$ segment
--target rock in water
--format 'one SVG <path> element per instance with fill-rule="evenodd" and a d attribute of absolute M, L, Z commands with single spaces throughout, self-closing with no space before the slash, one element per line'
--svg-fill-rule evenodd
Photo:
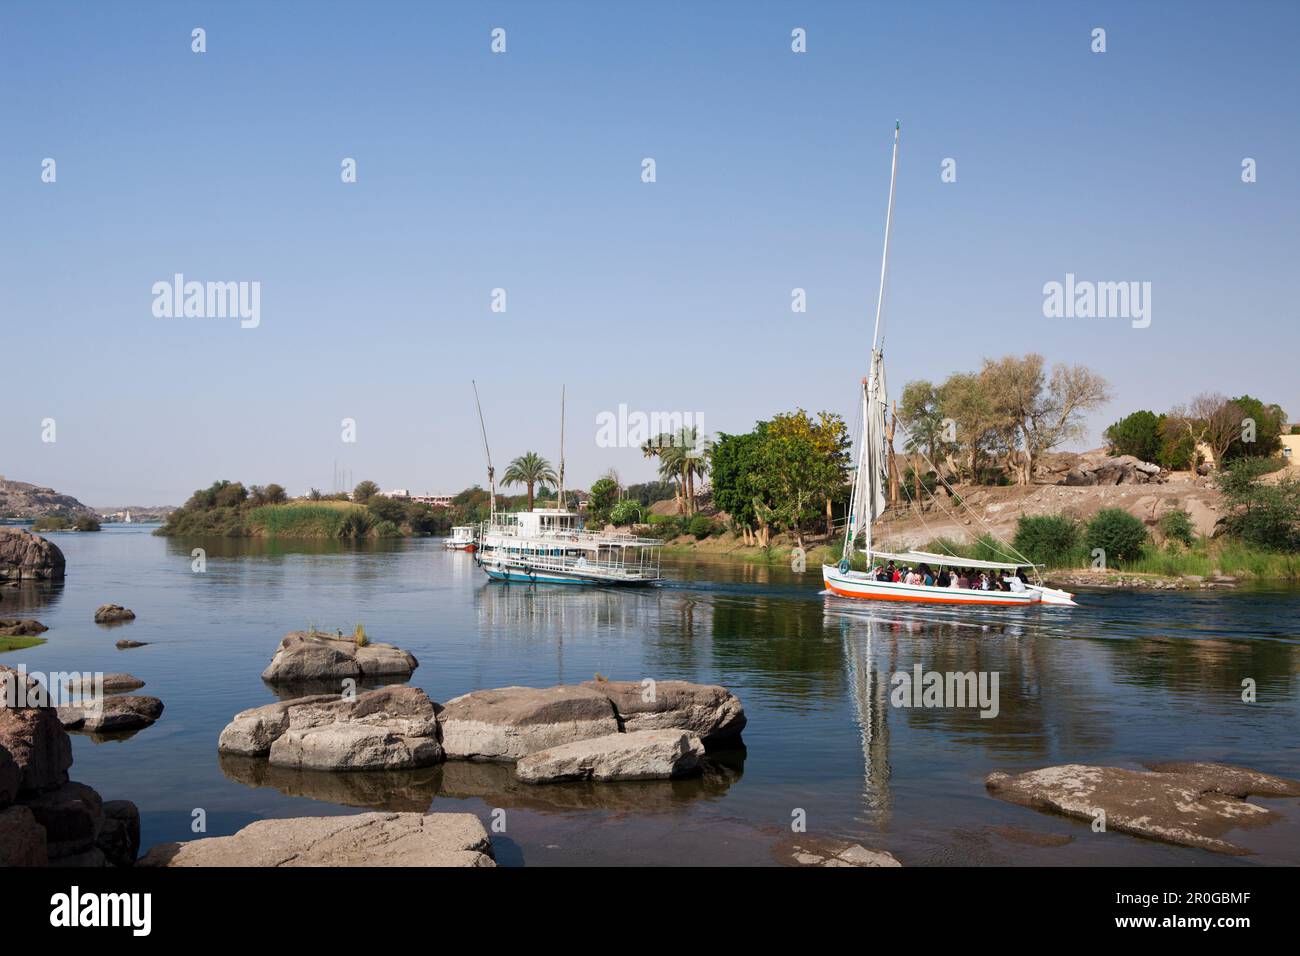
<path fill-rule="evenodd" d="M 22 529 L 0 526 L 0 580 L 45 580 L 56 581 L 63 580 L 65 576 L 66 561 L 60 549 L 46 539 Z"/>
<path fill-rule="evenodd" d="M 443 747 L 448 757 L 467 759 L 516 760 L 529 754 L 565 743 L 619 733 L 619 728 L 613 705 L 605 695 L 585 687 L 563 685 L 549 688 L 510 687 L 472 692 L 447 702 L 439 715 Z"/>
<path fill-rule="evenodd" d="M 102 806 L 104 818 L 103 826 L 96 840 L 96 848 L 102 852 L 110 865 L 121 867 L 134 865 L 140 846 L 140 817 L 138 808 L 130 800 L 105 801 Z"/>
<path fill-rule="evenodd" d="M 263 680 L 275 684 L 381 677 L 410 677 L 419 662 L 409 652 L 388 644 L 374 643 L 358 646 L 353 639 L 335 637 L 319 632 L 297 631 L 285 635 L 271 663 L 262 674 Z"/>
<path fill-rule="evenodd" d="M 157 698 L 139 695 L 108 696 L 96 704 L 67 706 L 58 708 L 58 718 L 65 729 L 94 733 L 112 733 L 136 730 L 152 725 L 162 714 L 165 705 Z"/>
<path fill-rule="evenodd" d="M 45 632 L 49 629 L 38 621 L 31 619 L 0 619 L 0 636 L 34 636 Z"/>
<path fill-rule="evenodd" d="M 148 642 L 141 642 L 129 640 L 118 640 L 115 645 L 117 649 L 128 649 L 142 647 L 148 645 Z"/>
<path fill-rule="evenodd" d="M 94 621 L 101 624 L 120 623 L 136 619 L 136 614 L 131 610 L 115 604 L 106 604 L 99 607 L 94 614 Z"/>
<path fill-rule="evenodd" d="M 44 867 L 48 862 L 46 832 L 36 821 L 30 810 L 23 806 L 10 806 L 0 812 L 0 867 Z"/>
<path fill-rule="evenodd" d="M 1233 766 L 1207 763 L 1156 764 L 1150 771 L 1080 765 L 1057 766 L 1015 775 L 992 773 L 986 780 L 987 789 L 998 798 L 1034 809 L 1052 811 L 1092 822 L 1103 812 L 1106 829 L 1233 855 L 1249 852 L 1220 838 L 1232 829 L 1272 823 L 1278 815 L 1266 808 L 1244 801 L 1247 796 L 1300 796 L 1300 782 Z"/>
<path fill-rule="evenodd" d="M 119 693 L 145 687 L 145 682 L 129 674 L 123 673 L 111 673 L 103 676 L 103 691 L 110 693 Z"/>
<path fill-rule="evenodd" d="M 355 867 L 394 866 L 495 866 L 490 841 L 481 821 L 470 813 L 371 813 L 348 816 L 316 817 L 256 821 L 231 836 L 160 845 L 151 849 L 139 862 L 139 866 L 262 867 L 303 866 Z"/>
<path fill-rule="evenodd" d="M 0 707 L 0 754 L 7 751 L 17 772 L 19 794 L 53 789 L 67 782 L 67 772 L 72 763 L 71 742 L 60 724 L 55 709 L 48 707 Z M 3 703 L 5 685 L 18 680 L 18 673 L 0 664 L 0 703 Z M 28 693 L 34 692 L 37 682 L 28 675 L 27 680 Z M 7 762 L 0 758 L 0 787 L 6 776 L 3 766 Z"/>
<path fill-rule="evenodd" d="M 684 776 L 696 770 L 705 751 L 703 744 L 696 734 L 679 730 L 642 730 L 577 741 L 532 753 L 520 759 L 515 767 L 517 778 L 529 783 L 547 783 L 582 780 L 611 781 L 664 779 Z"/>
<path fill-rule="evenodd" d="M 269 704 L 239 712 L 221 732 L 218 743 L 218 752 L 247 756 L 267 756 L 273 742 L 287 730 L 289 725 L 289 710 L 294 707 L 320 703 L 331 703 L 341 699 L 335 695 L 317 695 Z"/>
<path fill-rule="evenodd" d="M 398 684 L 359 694 L 356 698 L 303 704 L 286 708 L 287 726 L 271 743 L 268 757 L 272 766 L 311 770 L 402 770 L 430 766 L 442 760 L 435 708 L 423 690 Z"/>
<path fill-rule="evenodd" d="M 28 800 L 25 804 L 32 813 L 36 821 L 46 831 L 48 855 L 51 862 L 58 865 L 62 857 L 78 857 L 93 850 L 104 822 L 103 803 L 98 793 L 88 786 L 75 782 L 69 782 L 57 789 Z"/>
<path fill-rule="evenodd" d="M 725 688 L 715 685 L 703 685 L 680 681 L 656 681 L 650 682 L 597 680 L 581 684 L 606 696 L 614 707 L 621 726 L 627 732 L 660 729 L 678 729 L 692 732 L 708 743 L 738 735 L 746 724 L 746 717 L 740 701 Z"/>

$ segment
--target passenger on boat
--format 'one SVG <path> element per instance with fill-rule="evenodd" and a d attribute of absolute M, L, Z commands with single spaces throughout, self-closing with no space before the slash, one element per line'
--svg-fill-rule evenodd
<path fill-rule="evenodd" d="M 959 571 L 955 569 L 950 576 L 948 588 L 953 589 L 957 589 L 961 587 L 959 573 Z"/>
<path fill-rule="evenodd" d="M 958 588 L 967 589 L 971 588 L 970 579 L 966 570 L 966 569 L 960 569 L 959 571 L 958 584 Z"/>
<path fill-rule="evenodd" d="M 951 577 L 946 567 L 940 569 L 939 573 L 936 580 L 936 586 L 942 588 L 946 588 L 950 586 Z"/>
<path fill-rule="evenodd" d="M 919 572 L 915 569 L 909 569 L 905 580 L 908 585 L 918 585 L 922 583 L 923 579 Z"/>
<path fill-rule="evenodd" d="M 1008 580 L 1010 591 L 1018 593 L 1025 592 L 1026 588 L 1023 571 L 1017 569 L 1016 573 Z"/>
<path fill-rule="evenodd" d="M 918 570 L 922 577 L 922 583 L 926 586 L 933 586 L 935 582 L 935 577 L 928 565 L 924 563 L 920 565 Z"/>
<path fill-rule="evenodd" d="M 901 583 L 903 579 L 903 572 L 897 568 L 893 568 L 890 580 L 895 583 Z"/>

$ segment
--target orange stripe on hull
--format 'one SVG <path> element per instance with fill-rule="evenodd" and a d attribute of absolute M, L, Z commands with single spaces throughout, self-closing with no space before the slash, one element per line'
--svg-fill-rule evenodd
<path fill-rule="evenodd" d="M 826 585 L 834 593 L 840 596 L 857 599 L 946 604 L 1017 606 L 1024 606 L 1039 602 L 1029 601 L 1001 600 L 991 599 L 968 600 L 903 594 L 855 593 L 839 589 L 827 580 Z"/>

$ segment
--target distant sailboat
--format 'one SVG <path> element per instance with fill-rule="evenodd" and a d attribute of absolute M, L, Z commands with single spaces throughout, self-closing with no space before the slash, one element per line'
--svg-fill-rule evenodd
<path fill-rule="evenodd" d="M 823 565 L 823 581 L 827 591 L 845 597 L 871 600 L 941 604 L 1020 606 L 1038 604 L 1075 605 L 1071 593 L 1021 581 L 1018 577 L 1011 581 L 1015 591 L 944 587 L 880 579 L 871 573 L 851 570 L 854 547 L 859 534 L 864 535 L 868 569 L 880 561 L 895 562 L 900 567 L 947 567 L 1015 573 L 1034 565 L 1017 553 L 1009 556 L 1024 559 L 1013 562 L 987 561 L 923 551 L 888 552 L 873 549 L 872 524 L 885 512 L 887 501 L 885 487 L 889 474 L 889 451 L 886 430 L 886 392 L 881 329 L 896 180 L 900 125 L 896 123 L 880 280 L 869 376 L 862 382 L 862 427 L 843 551 L 839 565 Z"/>

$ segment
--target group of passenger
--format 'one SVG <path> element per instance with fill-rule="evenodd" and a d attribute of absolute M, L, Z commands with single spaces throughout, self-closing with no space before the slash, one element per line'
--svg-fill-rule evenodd
<path fill-rule="evenodd" d="M 892 559 L 885 565 L 876 565 L 869 573 L 877 581 L 955 589 L 1022 592 L 1026 589 L 1027 578 L 1022 568 L 1017 568 L 1013 574 L 1004 578 L 999 572 L 974 569 L 940 567 L 936 574 L 925 562 L 912 567 L 897 566 Z"/>

